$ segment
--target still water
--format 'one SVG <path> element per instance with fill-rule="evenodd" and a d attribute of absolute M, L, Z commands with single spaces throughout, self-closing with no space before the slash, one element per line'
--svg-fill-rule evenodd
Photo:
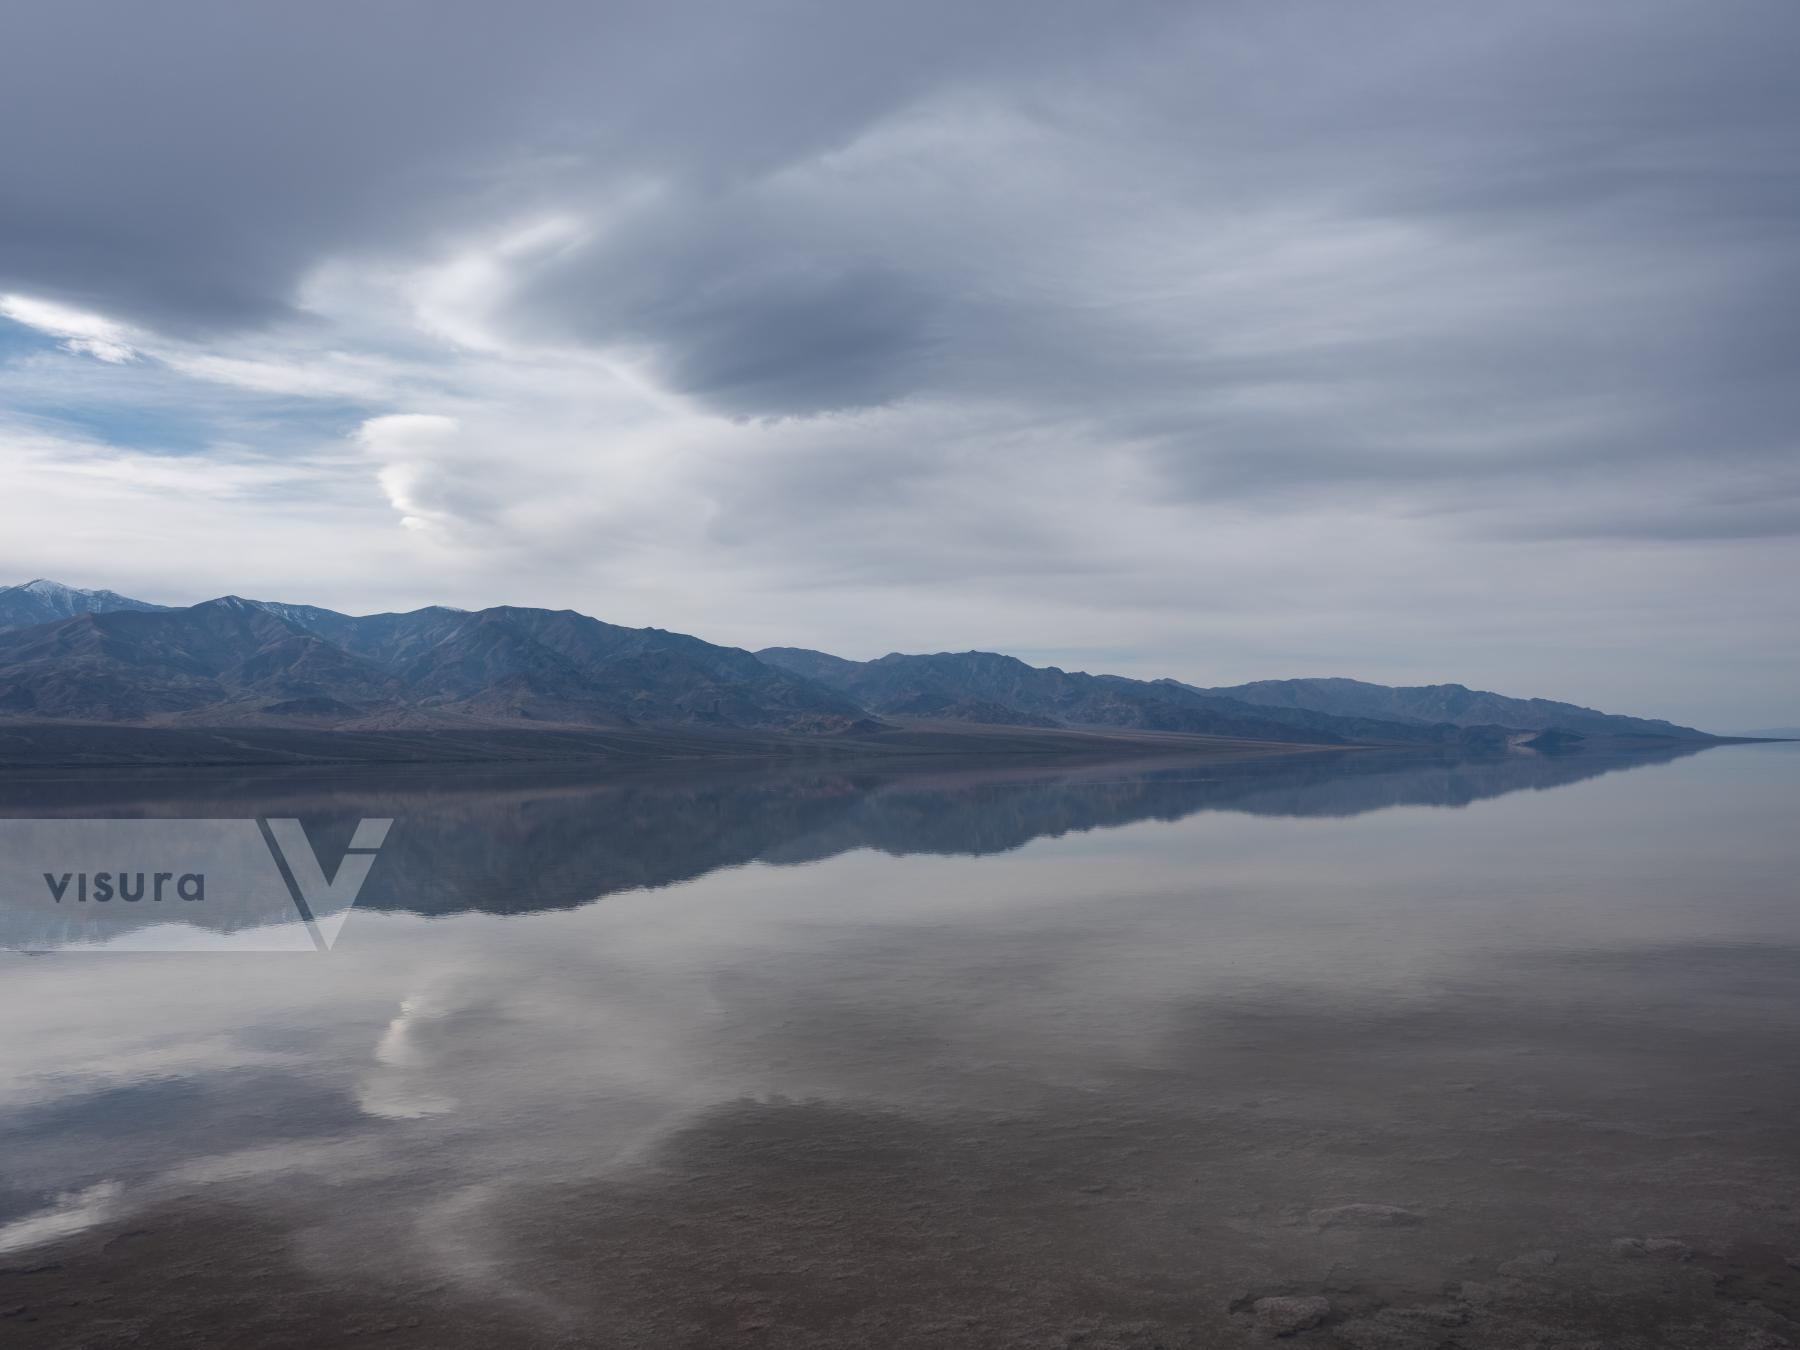
<path fill-rule="evenodd" d="M 1369 752 L 1073 766 L 953 765 L 588 776 L 524 770 L 14 777 L 0 782 L 5 816 L 299 817 L 334 860 L 363 816 L 396 821 L 333 950 L 0 953 L 0 1346 L 1185 1347 L 1270 1344 L 1375 1347 L 1800 1346 L 1800 746 L 1739 746 L 1682 755 L 1523 754 L 1466 762 Z"/>

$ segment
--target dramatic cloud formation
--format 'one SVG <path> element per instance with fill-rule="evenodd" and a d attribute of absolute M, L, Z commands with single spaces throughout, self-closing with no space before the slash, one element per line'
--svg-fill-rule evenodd
<path fill-rule="evenodd" d="M 1800 93 L 1790 71 L 1800 13 L 1782 0 L 1620 0 L 1502 5 L 907 3 L 108 5 L 30 0 L 4 15 L 0 160 L 0 577 L 47 574 L 175 601 L 231 589 L 353 608 L 510 601 L 551 604 L 745 644 L 806 643 L 852 655 L 979 645 L 1073 666 L 1214 681 L 1304 673 L 1465 681 L 1730 727 L 1789 721 L 1800 620 L 1800 380 Z"/>

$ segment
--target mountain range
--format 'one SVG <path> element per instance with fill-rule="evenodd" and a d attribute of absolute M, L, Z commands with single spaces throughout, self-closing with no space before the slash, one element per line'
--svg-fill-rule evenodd
<path fill-rule="evenodd" d="M 126 597 L 110 590 L 84 590 L 42 579 L 0 589 L 0 629 L 30 626 L 87 613 L 124 610 L 155 611 L 166 607 Z"/>
<path fill-rule="evenodd" d="M 893 654 L 863 663 L 805 649 L 777 647 L 754 653 L 663 630 L 621 628 L 572 611 L 505 606 L 473 611 L 436 607 L 357 617 L 313 606 L 224 597 L 185 608 L 157 606 L 108 591 L 85 591 L 41 580 L 0 590 L 0 716 L 16 721 L 174 726 L 371 729 L 521 726 L 749 731 L 812 736 L 878 731 L 896 725 L 1181 734 L 1315 745 L 1499 746 L 1524 740 L 1546 746 L 1592 737 L 1709 742 L 1707 733 L 1663 721 L 1614 715 L 1551 700 L 1510 698 L 1453 684 L 1398 688 L 1345 679 L 1278 680 L 1221 688 L 1036 667 L 996 653 Z"/>

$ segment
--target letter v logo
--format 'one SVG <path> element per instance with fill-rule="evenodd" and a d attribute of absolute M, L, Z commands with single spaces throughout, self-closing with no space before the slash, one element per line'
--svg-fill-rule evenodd
<path fill-rule="evenodd" d="M 258 822 L 272 856 L 282 874 L 300 916 L 318 950 L 330 950 L 356 900 L 392 824 L 392 819 L 363 819 L 359 823 L 350 844 L 334 875 L 328 880 L 299 820 L 270 818 Z"/>

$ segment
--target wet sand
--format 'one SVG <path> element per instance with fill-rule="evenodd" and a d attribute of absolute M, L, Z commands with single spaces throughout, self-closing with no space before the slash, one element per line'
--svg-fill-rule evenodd
<path fill-rule="evenodd" d="M 1715 1007 L 1695 1032 L 1673 999 L 1656 1014 L 1605 1015 L 1597 987 L 1628 997 L 1670 976 L 1670 956 L 1535 971 L 1538 1002 L 1468 988 L 1404 1008 L 1288 1008 L 1262 1003 L 1195 1004 L 1153 1063 L 1072 1089 L 1004 1080 L 937 1091 L 973 1099 L 908 1110 L 854 1100 L 744 1099 L 709 1107 L 628 1164 L 566 1177 L 440 1175 L 429 1163 L 374 1184 L 259 1185 L 229 1204 L 190 1197 L 0 1260 L 0 1344 L 25 1346 L 230 1345 L 1006 1346 L 1183 1347 L 1294 1339 L 1327 1347 L 1784 1346 L 1800 1335 L 1799 1051 L 1766 1017 L 1800 980 L 1800 954 L 1692 953 L 1708 982 L 1745 991 L 1734 1016 Z M 818 1009 L 773 1033 L 767 1021 L 742 1044 L 815 1062 L 873 1055 L 922 1078 L 947 1048 L 904 1019 L 846 1018 Z"/>

